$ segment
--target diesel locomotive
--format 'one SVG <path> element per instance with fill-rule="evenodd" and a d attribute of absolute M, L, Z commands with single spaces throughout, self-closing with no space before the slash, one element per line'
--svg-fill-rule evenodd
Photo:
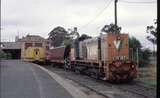
<path fill-rule="evenodd" d="M 130 81 L 137 77 L 137 68 L 136 63 L 132 61 L 129 57 L 129 45 L 128 34 L 117 34 L 110 33 L 106 34 L 102 34 L 99 36 L 94 38 L 88 39 L 81 41 L 75 40 L 75 43 L 72 45 L 57 47 L 46 52 L 45 57 L 47 61 L 49 61 L 55 65 L 61 65 L 64 69 L 68 70 L 72 70 L 76 72 L 84 73 L 88 75 L 92 76 L 98 79 L 107 80 L 113 82 L 125 82 Z"/>

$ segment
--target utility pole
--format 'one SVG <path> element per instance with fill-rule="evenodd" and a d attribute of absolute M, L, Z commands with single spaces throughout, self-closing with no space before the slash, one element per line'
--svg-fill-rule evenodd
<path fill-rule="evenodd" d="M 1 32 L 2 28 L 0 28 L 0 56 L 1 54 L 1 50 L 2 52 L 1 47 L 2 47 L 1 40 Z M 1 56 L 0 58 L 0 65 L 1 63 Z"/>
<path fill-rule="evenodd" d="M 153 41 L 153 57 L 155 57 L 155 46 Z"/>
<path fill-rule="evenodd" d="M 117 4 L 118 0 L 115 0 L 115 34 L 117 34 Z"/>
<path fill-rule="evenodd" d="M 137 67 L 139 67 L 139 51 L 137 47 Z"/>
<path fill-rule="evenodd" d="M 1 42 L 1 30 L 4 28 L 0 28 L 0 53 L 1 51 L 1 45 L 2 47 Z"/>

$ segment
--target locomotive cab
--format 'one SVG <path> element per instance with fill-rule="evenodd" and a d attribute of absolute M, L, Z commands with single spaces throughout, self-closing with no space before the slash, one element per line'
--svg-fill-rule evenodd
<path fill-rule="evenodd" d="M 129 51 L 128 34 L 107 34 L 106 42 L 107 46 L 107 52 L 108 50 L 107 55 L 108 55 L 106 61 L 108 61 L 105 66 L 107 67 L 107 69 L 105 73 L 106 78 L 109 78 L 107 79 L 113 82 L 125 82 L 133 80 L 135 77 L 136 79 L 137 74 L 137 70 L 136 65 L 129 57 Z"/>

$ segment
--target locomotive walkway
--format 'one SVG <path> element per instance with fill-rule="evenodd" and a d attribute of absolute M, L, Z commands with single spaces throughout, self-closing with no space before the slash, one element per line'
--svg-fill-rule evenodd
<path fill-rule="evenodd" d="M 1 60 L 0 65 L 0 70 L 1 68 L 0 75 L 1 75 L 0 78 L 0 93 L 1 91 L 0 97 L 3 98 L 87 98 L 85 94 L 78 89 L 72 85 L 64 81 L 61 77 L 42 68 L 38 67 L 35 65 L 30 63 L 24 62 L 20 60 Z"/>

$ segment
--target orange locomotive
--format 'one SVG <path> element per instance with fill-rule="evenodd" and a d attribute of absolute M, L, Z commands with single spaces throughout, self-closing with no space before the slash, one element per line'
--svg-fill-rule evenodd
<path fill-rule="evenodd" d="M 62 64 L 65 69 L 69 69 L 77 72 L 88 74 L 97 78 L 114 82 L 123 82 L 130 81 L 137 77 L 137 67 L 135 63 L 130 59 L 129 58 L 129 51 L 128 34 L 113 34 L 109 33 L 107 34 L 101 35 L 98 37 L 89 39 L 82 41 L 75 41 L 74 45 L 72 46 L 69 45 L 65 47 L 59 47 L 50 50 L 50 61 L 53 63 L 58 63 Z"/>

